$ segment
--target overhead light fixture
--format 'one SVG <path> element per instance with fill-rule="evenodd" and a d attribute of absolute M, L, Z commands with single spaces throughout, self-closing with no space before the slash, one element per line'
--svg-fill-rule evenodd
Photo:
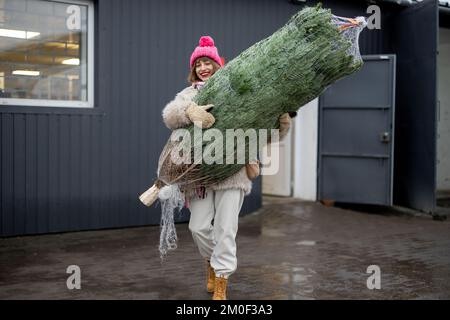
<path fill-rule="evenodd" d="M 5 37 L 15 38 L 24 39 L 30 39 L 38 36 L 41 34 L 38 32 L 26 31 L 22 30 L 8 29 L 1 29 L 0 27 L 0 36 Z"/>
<path fill-rule="evenodd" d="M 11 74 L 15 75 L 19 75 L 32 76 L 39 76 L 40 74 L 40 72 L 39 71 L 23 70 L 15 70 L 11 72 L 13 73 Z"/>
<path fill-rule="evenodd" d="M 77 58 L 70 58 L 72 59 L 67 59 L 62 61 L 62 64 L 71 65 L 78 65 L 80 64 L 80 60 Z"/>

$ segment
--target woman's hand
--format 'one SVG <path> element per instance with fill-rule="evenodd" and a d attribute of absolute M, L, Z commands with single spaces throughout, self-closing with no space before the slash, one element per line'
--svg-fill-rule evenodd
<path fill-rule="evenodd" d="M 291 126 L 292 121 L 292 118 L 297 116 L 297 112 L 288 112 L 290 113 L 285 113 L 278 117 L 279 127 L 278 126 L 279 133 L 278 140 L 275 142 L 281 141 L 287 134 Z M 272 143 L 272 138 L 270 135 L 267 139 L 267 144 Z"/>
<path fill-rule="evenodd" d="M 215 106 L 211 104 L 210 104 L 202 106 L 197 105 L 195 102 L 191 102 L 187 109 L 186 110 L 186 114 L 191 121 L 194 125 L 198 125 L 199 127 L 204 129 L 209 128 L 215 123 L 215 119 L 213 115 L 212 114 L 207 111 L 209 111 Z"/>
<path fill-rule="evenodd" d="M 289 130 L 291 126 L 291 118 L 289 114 L 290 113 L 283 113 L 279 118 L 280 127 L 279 128 L 279 133 L 280 139 L 284 137 L 287 133 Z"/>
<path fill-rule="evenodd" d="M 252 180 L 259 176 L 260 174 L 260 165 L 259 167 L 260 162 L 259 160 L 255 160 L 246 165 L 246 172 L 249 179 Z"/>

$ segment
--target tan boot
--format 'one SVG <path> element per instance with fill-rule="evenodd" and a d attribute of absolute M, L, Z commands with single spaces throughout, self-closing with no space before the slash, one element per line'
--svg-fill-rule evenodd
<path fill-rule="evenodd" d="M 213 297 L 212 299 L 215 300 L 227 300 L 226 295 L 227 285 L 228 279 L 227 279 L 223 276 L 217 277 L 216 275 L 215 281 L 215 285 Z"/>
<path fill-rule="evenodd" d="M 215 278 L 215 274 L 214 270 L 211 266 L 209 261 L 207 261 L 207 292 L 212 293 L 214 292 Z"/>

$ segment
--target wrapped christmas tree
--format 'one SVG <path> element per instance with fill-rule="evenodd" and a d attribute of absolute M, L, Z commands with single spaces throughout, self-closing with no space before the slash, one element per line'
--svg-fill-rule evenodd
<path fill-rule="evenodd" d="M 206 83 L 203 89 L 195 96 L 194 101 L 199 105 L 213 104 L 214 108 L 211 112 L 216 120 L 213 128 L 224 132 L 228 129 L 275 129 L 279 127 L 278 119 L 283 113 L 294 112 L 321 94 L 330 84 L 360 69 L 363 63 L 359 52 L 358 39 L 360 33 L 367 24 L 362 16 L 354 19 L 334 16 L 329 9 L 324 9 L 319 5 L 315 7 L 307 7 L 297 13 L 281 28 L 273 34 L 250 47 L 215 73 Z M 158 178 L 154 186 L 141 195 L 140 200 L 148 206 L 154 201 L 162 186 L 174 186 L 181 191 L 200 186 L 206 186 L 222 181 L 239 171 L 246 164 L 238 163 L 215 163 L 211 164 L 191 162 L 181 164 L 173 162 L 170 155 L 173 148 L 178 146 L 176 142 L 169 141 L 161 154 L 158 171 Z M 178 199 L 174 201 L 174 194 L 180 194 L 172 190 L 168 195 L 163 196 L 164 200 L 171 200 L 169 211 L 181 203 Z M 176 243 L 176 234 L 171 231 L 163 237 L 171 244 Z M 193 134 L 194 124 L 188 128 L 190 136 L 191 148 L 195 148 L 196 142 Z M 227 150 L 223 147 L 224 158 L 235 156 L 236 150 Z M 164 217 L 164 209 L 162 223 L 173 225 L 173 217 Z M 252 142 L 246 141 L 246 151 Z M 171 245 L 163 245 L 162 251 Z"/>

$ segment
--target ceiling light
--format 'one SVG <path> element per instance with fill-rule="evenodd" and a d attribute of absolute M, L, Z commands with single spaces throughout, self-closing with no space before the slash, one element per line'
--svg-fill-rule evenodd
<path fill-rule="evenodd" d="M 40 72 L 39 71 L 23 70 L 15 70 L 11 72 L 13 73 L 11 74 L 15 75 L 19 75 L 32 76 L 39 76 L 40 74 Z"/>
<path fill-rule="evenodd" d="M 67 59 L 62 61 L 62 64 L 71 65 L 78 65 L 80 64 L 80 60 L 77 58 L 73 58 L 71 59 Z"/>
<path fill-rule="evenodd" d="M 15 38 L 24 39 L 30 39 L 38 36 L 41 34 L 38 32 L 26 31 L 22 30 L 8 29 L 1 29 L 0 27 L 0 36 L 5 37 Z"/>

